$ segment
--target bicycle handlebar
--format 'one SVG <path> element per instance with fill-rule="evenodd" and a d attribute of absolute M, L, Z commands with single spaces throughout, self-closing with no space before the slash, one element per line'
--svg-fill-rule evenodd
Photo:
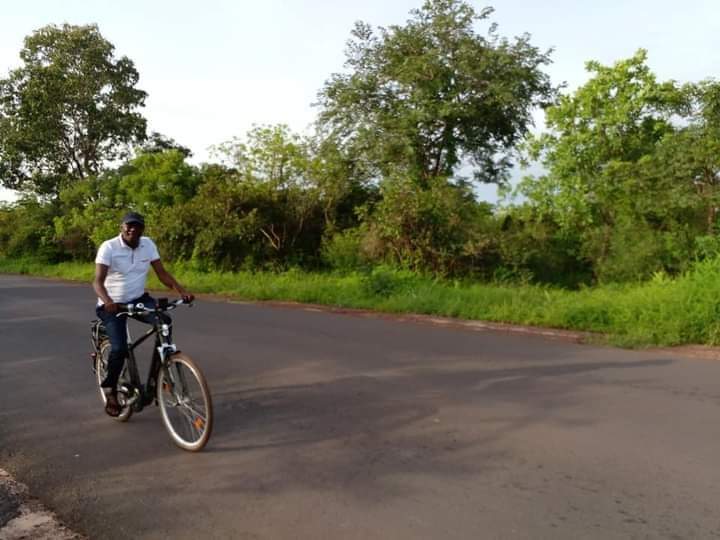
<path fill-rule="evenodd" d="M 131 316 L 136 314 L 149 313 L 160 313 L 173 310 L 179 306 L 185 304 L 192 308 L 193 302 L 186 302 L 182 299 L 176 299 L 178 300 L 169 301 L 163 306 L 158 305 L 154 308 L 148 308 L 143 303 L 131 304 L 117 304 L 119 308 L 119 311 L 116 316 L 119 317 L 124 315 L 127 316 Z M 157 304 L 162 304 L 163 299 L 159 299 Z"/>

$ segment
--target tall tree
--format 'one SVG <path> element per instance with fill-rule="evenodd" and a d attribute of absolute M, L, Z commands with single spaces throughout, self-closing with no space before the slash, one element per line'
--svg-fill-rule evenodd
<path fill-rule="evenodd" d="M 705 231 L 709 236 L 718 233 L 718 215 L 720 211 L 720 83 L 711 79 L 694 84 L 686 84 L 683 89 L 691 105 L 691 113 L 684 120 L 682 127 L 664 138 L 652 160 L 648 160 L 643 171 L 646 175 L 670 186 L 669 194 L 675 202 L 701 209 Z"/>
<path fill-rule="evenodd" d="M 628 199 L 629 183 L 637 180 L 632 170 L 639 161 L 653 154 L 659 141 L 676 130 L 671 121 L 676 115 L 685 116 L 690 111 L 686 93 L 672 81 L 660 83 L 646 63 L 647 51 L 639 50 L 633 57 L 616 62 L 613 66 L 604 66 L 594 61 L 586 62 L 586 70 L 593 74 L 588 82 L 570 95 L 563 95 L 556 104 L 546 110 L 547 132 L 530 138 L 528 146 L 530 157 L 543 163 L 547 173 L 537 178 L 529 177 L 521 186 L 521 191 L 542 209 L 555 213 L 561 225 L 570 228 L 585 227 L 602 224 L 612 225 L 613 216 Z"/>
<path fill-rule="evenodd" d="M 490 16 L 492 9 L 487 8 L 479 12 L 463 0 L 427 0 L 421 8 L 413 11 L 405 25 L 374 30 L 368 23 L 357 22 L 347 48 L 346 73 L 334 74 L 319 93 L 320 123 L 325 131 L 348 145 L 359 159 L 369 160 L 383 176 L 398 172 L 411 175 L 421 186 L 434 177 L 450 177 L 467 157 L 475 167 L 475 179 L 495 182 L 503 180 L 509 166 L 508 153 L 531 125 L 533 107 L 547 103 L 554 94 L 549 78 L 541 68 L 550 62 L 549 52 L 542 52 L 530 44 L 528 34 L 511 41 L 497 35 L 496 26 L 492 24 L 486 37 L 476 32 L 476 25 Z"/>
<path fill-rule="evenodd" d="M 541 218 L 550 217 L 558 223 L 563 233 L 581 237 L 583 257 L 590 261 L 598 279 L 640 279 L 657 270 L 679 271 L 690 258 L 695 236 L 714 230 L 719 201 L 717 109 L 718 86 L 710 83 L 680 85 L 673 81 L 659 82 L 648 66 L 646 52 L 640 49 L 635 55 L 609 66 L 589 61 L 586 66 L 593 76 L 572 94 L 562 96 L 558 104 L 545 111 L 549 131 L 529 140 L 530 157 L 545 164 L 545 175 L 525 178 L 520 188 Z"/>
<path fill-rule="evenodd" d="M 146 92 L 136 88 L 139 76 L 132 61 L 126 57 L 115 58 L 113 45 L 102 36 L 96 25 L 76 26 L 66 24 L 62 26 L 46 26 L 26 38 L 20 54 L 22 65 L 0 81 L 0 181 L 4 187 L 55 197 L 64 184 L 98 173 L 105 162 L 123 157 L 129 145 L 145 139 L 146 121 L 137 110 L 145 104 Z"/>

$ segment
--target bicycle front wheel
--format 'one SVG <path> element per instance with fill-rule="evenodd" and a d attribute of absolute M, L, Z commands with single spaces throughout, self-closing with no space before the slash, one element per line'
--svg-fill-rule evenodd
<path fill-rule="evenodd" d="M 193 360 L 184 353 L 175 353 L 169 359 L 166 365 L 161 368 L 157 383 L 157 398 L 164 424 L 174 443 L 182 449 L 195 452 L 201 450 L 207 443 L 211 435 L 213 423 L 213 414 L 211 396 L 204 376 Z"/>

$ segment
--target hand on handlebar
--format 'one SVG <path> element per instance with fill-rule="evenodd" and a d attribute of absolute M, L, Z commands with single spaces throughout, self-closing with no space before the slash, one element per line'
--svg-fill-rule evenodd
<path fill-rule="evenodd" d="M 114 302 L 104 303 L 103 308 L 107 313 L 113 314 L 118 313 L 120 310 L 120 305 Z"/>
<path fill-rule="evenodd" d="M 110 313 L 116 313 L 118 317 L 125 316 L 131 316 L 146 313 L 154 313 L 170 311 L 176 309 L 179 305 L 186 304 L 191 307 L 194 297 L 192 294 L 185 294 L 182 298 L 168 302 L 161 298 L 159 305 L 154 307 L 146 307 L 143 303 L 131 304 L 126 304 L 112 303 L 113 311 L 107 310 Z"/>

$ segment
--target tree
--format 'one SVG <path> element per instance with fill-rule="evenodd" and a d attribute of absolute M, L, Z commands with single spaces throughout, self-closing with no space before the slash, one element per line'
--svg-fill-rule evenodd
<path fill-rule="evenodd" d="M 76 26 L 66 24 L 61 27 L 49 25 L 27 37 L 20 55 L 22 65 L 0 81 L 0 181 L 5 187 L 43 195 L 56 196 L 64 184 L 99 173 L 104 163 L 124 156 L 129 145 L 145 139 L 146 121 L 136 110 L 144 105 L 146 93 L 136 88 L 139 76 L 132 61 L 126 57 L 114 58 L 114 45 L 103 38 L 96 25 Z"/>
<path fill-rule="evenodd" d="M 644 164 L 653 159 L 661 142 L 678 130 L 673 120 L 686 117 L 691 108 L 687 92 L 673 81 L 660 83 L 646 64 L 646 51 L 640 50 L 632 57 L 606 67 L 596 62 L 587 62 L 586 69 L 593 74 L 589 81 L 572 94 L 562 96 L 556 105 L 546 109 L 546 124 L 550 131 L 530 139 L 528 146 L 530 159 L 542 161 L 547 172 L 538 178 L 530 177 L 521 183 L 520 190 L 536 208 L 540 217 L 551 215 L 565 234 L 581 234 L 583 245 L 583 256 L 592 262 L 594 268 L 608 267 L 605 260 L 618 250 L 613 246 L 630 244 L 626 238 L 617 235 L 632 231 L 627 224 L 635 222 L 647 230 L 654 229 L 651 221 L 666 197 L 669 187 L 643 172 Z"/>
<path fill-rule="evenodd" d="M 586 67 L 594 76 L 571 95 L 562 96 L 557 105 L 545 111 L 549 132 L 530 139 L 528 156 L 543 163 L 547 172 L 537 178 L 529 177 L 519 186 L 540 218 L 550 217 L 557 222 L 563 235 L 580 235 L 583 257 L 590 261 L 597 279 L 623 280 L 643 278 L 658 270 L 678 272 L 686 268 L 692 258 L 699 236 L 716 233 L 717 209 L 720 205 L 720 85 L 712 81 L 679 85 L 673 81 L 659 82 L 646 63 L 647 53 L 640 49 L 634 56 L 609 66 L 589 61 Z"/>
<path fill-rule="evenodd" d="M 717 232 L 717 219 L 720 208 L 720 83 L 710 80 L 694 84 L 687 84 L 683 89 L 688 98 L 691 112 L 685 119 L 684 125 L 663 138 L 652 158 L 645 161 L 643 170 L 644 176 L 652 178 L 667 185 L 674 204 L 698 208 L 704 221 L 704 232 L 711 235 Z"/>
<path fill-rule="evenodd" d="M 153 151 L 140 154 L 118 169 L 117 174 L 120 178 L 119 189 L 122 194 L 122 202 L 128 206 L 150 217 L 166 212 L 169 207 L 186 202 L 194 197 L 201 182 L 201 178 L 197 169 L 185 162 L 185 156 L 182 150 L 174 148 L 162 151 Z"/>
<path fill-rule="evenodd" d="M 395 173 L 408 175 L 421 185 L 436 177 L 450 177 L 467 157 L 474 166 L 475 178 L 482 181 L 501 182 L 510 166 L 508 153 L 531 125 L 533 108 L 547 103 L 555 93 L 548 77 L 540 68 L 550 62 L 548 52 L 541 52 L 530 44 L 528 34 L 511 41 L 496 35 L 496 25 L 491 25 L 486 38 L 475 32 L 476 23 L 488 18 L 493 10 L 488 8 L 478 13 L 463 0 L 427 0 L 421 8 L 411 12 L 412 17 L 405 25 L 373 30 L 369 24 L 360 22 L 355 26 L 346 52 L 348 73 L 334 74 L 319 93 L 320 124 L 325 134 L 342 141 L 359 160 L 368 160 L 383 177 Z"/>
<path fill-rule="evenodd" d="M 608 223 L 611 218 L 608 214 L 624 197 L 626 187 L 623 182 L 633 175 L 625 173 L 644 157 L 652 155 L 659 141 L 674 130 L 671 120 L 674 114 L 683 114 L 686 107 L 685 96 L 673 82 L 659 83 L 646 64 L 646 51 L 640 50 L 631 58 L 617 62 L 612 66 L 603 66 L 596 62 L 587 62 L 586 69 L 595 75 L 573 94 L 562 96 L 557 104 L 546 109 L 546 124 L 549 132 L 531 138 L 528 147 L 530 159 L 542 161 L 547 173 L 538 178 L 530 177 L 521 187 L 521 191 L 540 206 L 558 214 L 561 225 L 572 228 Z"/>
<path fill-rule="evenodd" d="M 158 132 L 153 131 L 143 142 L 138 149 L 139 153 L 161 153 L 170 150 L 177 150 L 186 158 L 192 157 L 192 151 L 187 147 L 180 144 L 173 139 Z"/>
<path fill-rule="evenodd" d="M 476 201 L 469 182 L 460 182 L 454 186 L 441 177 L 429 179 L 427 189 L 419 189 L 413 179 L 400 177 L 382 184 L 382 198 L 372 215 L 367 217 L 368 233 L 365 239 L 366 249 L 374 251 L 373 258 L 380 259 L 416 270 L 429 272 L 439 275 L 457 275 L 472 273 L 486 254 L 486 239 L 483 234 L 483 230 L 491 219 L 492 209 L 490 204 Z"/>
<path fill-rule="evenodd" d="M 245 193 L 244 210 L 253 209 L 258 231 L 275 254 L 302 253 L 306 259 L 309 253 L 315 253 L 325 232 L 332 233 L 339 229 L 354 226 L 357 222 L 355 208 L 365 203 L 373 191 L 365 184 L 363 175 L 347 156 L 340 151 L 330 137 L 321 141 L 293 134 L 285 125 L 257 126 L 248 133 L 244 140 L 236 139 L 220 146 L 216 149 L 237 172 L 237 179 Z"/>
<path fill-rule="evenodd" d="M 39 200 L 33 197 L 24 196 L 11 204 L 0 204 L 0 256 L 12 258 L 31 257 L 56 262 L 62 258 L 62 252 L 54 239 L 52 222 L 58 211 L 57 205 Z"/>

